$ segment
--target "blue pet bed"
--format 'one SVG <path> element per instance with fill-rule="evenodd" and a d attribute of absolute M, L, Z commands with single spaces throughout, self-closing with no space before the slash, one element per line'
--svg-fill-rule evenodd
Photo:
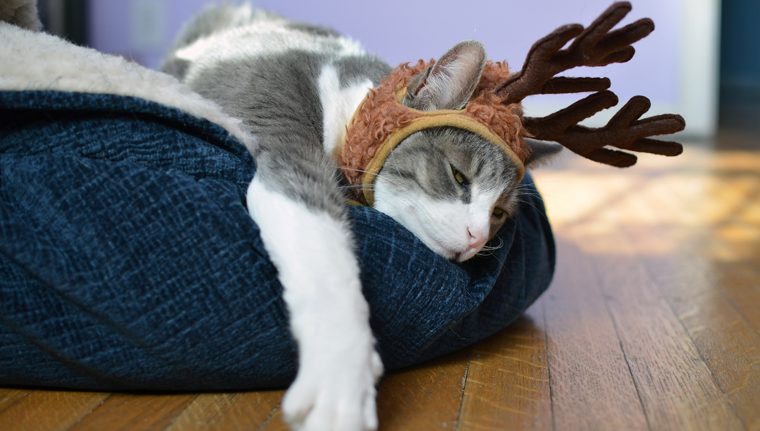
<path fill-rule="evenodd" d="M 236 390 L 285 386 L 295 377 L 296 347 L 288 331 L 287 311 L 281 297 L 282 289 L 245 204 L 245 190 L 255 171 L 255 162 L 244 147 L 219 126 L 165 106 L 133 97 L 49 91 L 0 91 L 0 384 L 105 390 Z M 527 192 L 515 218 L 506 223 L 494 241 L 504 245 L 492 253 L 458 265 L 436 255 L 393 220 L 369 207 L 350 207 L 364 292 L 370 305 L 372 326 L 387 370 L 404 367 L 460 349 L 494 333 L 511 323 L 548 287 L 554 267 L 556 249 L 540 196 Z M 525 182 L 533 192 L 529 176 Z"/>

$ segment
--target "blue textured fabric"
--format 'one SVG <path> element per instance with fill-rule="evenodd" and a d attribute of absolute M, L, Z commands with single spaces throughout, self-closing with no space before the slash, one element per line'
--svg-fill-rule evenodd
<path fill-rule="evenodd" d="M 42 91 L 36 92 L 0 92 L 0 384 L 111 390 L 233 390 L 284 386 L 294 378 L 297 348 L 289 334 L 281 287 L 245 205 L 245 190 L 255 171 L 255 163 L 244 147 L 220 127 L 177 110 L 135 98 L 107 95 Z M 548 287 L 554 268 L 554 243 L 540 196 L 529 192 L 515 217 L 497 235 L 504 247 L 460 265 L 437 256 L 393 220 L 370 208 L 350 207 L 360 263 L 364 293 L 370 304 L 372 326 L 387 370 L 407 366 L 462 348 L 499 330 L 514 320 Z"/>

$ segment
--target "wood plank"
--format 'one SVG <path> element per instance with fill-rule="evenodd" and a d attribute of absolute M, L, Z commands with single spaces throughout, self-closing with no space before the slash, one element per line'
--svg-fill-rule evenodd
<path fill-rule="evenodd" d="M 0 388 L 0 413 L 7 408 L 21 399 L 27 396 L 31 392 L 28 390 L 17 389 L 9 388 Z M 0 424 L 2 420 L 2 416 L 0 416 Z M 0 429 L 2 429 L 1 425 Z"/>
<path fill-rule="evenodd" d="M 616 326 L 650 426 L 655 429 L 743 429 L 742 423 L 733 410 L 731 403 L 716 383 L 710 369 L 700 355 L 696 345 L 647 272 L 642 256 L 660 256 L 673 252 L 673 242 L 651 228 L 665 224 L 665 231 L 673 225 L 658 216 L 660 209 L 647 200 L 640 200 L 641 190 L 647 187 L 652 179 L 667 171 L 645 168 L 640 175 L 618 175 L 594 167 L 588 172 L 573 173 L 566 171 L 550 174 L 546 201 L 553 202 L 553 194 L 572 197 L 554 228 L 574 241 L 586 253 L 595 257 L 593 265 Z M 637 249 L 631 246 L 633 236 L 637 239 Z M 546 184 L 541 182 L 543 190 L 547 190 Z"/>
<path fill-rule="evenodd" d="M 647 237 L 646 242 L 651 243 L 663 240 L 653 235 L 648 225 L 631 230 L 626 223 L 618 223 L 602 238 L 595 238 L 594 241 L 603 241 L 605 249 L 614 243 L 618 249 L 617 255 L 601 258 L 598 272 L 605 294 L 612 298 L 609 302 L 627 357 L 651 426 L 656 429 L 700 429 L 719 430 L 744 429 L 743 424 L 734 412 L 728 399 L 715 382 L 711 371 L 700 356 L 696 346 L 678 318 L 650 280 L 641 260 L 645 251 L 631 249 L 630 241 L 635 236 Z M 621 220 L 633 217 L 632 224 L 639 225 L 654 213 L 649 206 L 647 211 L 638 211 L 629 204 L 641 189 L 641 185 L 637 185 L 629 197 L 610 209 L 610 218 Z M 661 253 L 660 247 L 650 252 Z"/>
<path fill-rule="evenodd" d="M 0 414 L 0 429 L 7 431 L 26 431 L 30 430 L 43 431 L 66 430 L 87 415 L 109 396 L 105 393 L 56 391 L 47 391 L 31 390 L 29 394 L 11 405 Z"/>
<path fill-rule="evenodd" d="M 716 301 L 709 293 L 695 296 L 688 302 L 680 302 L 674 301 L 673 306 L 690 335 L 701 356 L 711 370 L 717 384 L 728 397 L 735 413 L 749 429 L 760 429 L 760 363 L 760 338 L 722 297 Z"/>
<path fill-rule="evenodd" d="M 701 222 L 698 237 L 679 241 L 678 252 L 660 257 L 642 256 L 651 278 L 659 288 L 685 327 L 702 357 L 712 372 L 718 385 L 727 395 L 736 413 L 750 430 L 760 428 L 760 364 L 760 334 L 753 326 L 752 316 L 760 309 L 760 297 L 744 296 L 742 302 L 736 303 L 736 295 L 743 291 L 755 293 L 755 287 L 760 285 L 760 274 L 756 273 L 747 261 L 753 254 L 742 254 L 740 260 L 711 257 L 710 249 L 718 242 L 732 249 L 740 248 L 747 242 L 757 241 L 751 231 L 755 227 L 741 224 L 734 226 L 733 236 L 724 237 L 709 223 Z M 756 182 L 750 190 L 736 185 L 738 178 L 713 179 L 717 184 L 716 193 L 702 194 L 699 199 L 711 201 L 717 206 L 727 209 L 719 225 L 735 224 L 735 215 L 743 215 L 737 208 L 745 205 L 742 198 L 737 199 L 736 194 L 742 195 L 760 188 L 760 183 Z M 641 198 L 661 209 L 662 213 L 678 225 L 687 225 L 689 216 L 683 216 L 683 207 L 690 205 L 681 198 L 673 199 L 673 194 L 663 192 L 663 188 L 673 190 L 684 179 L 675 176 L 663 180 L 662 187 L 650 187 L 642 191 Z M 754 254 L 754 262 L 760 261 L 760 246 Z M 710 231 L 709 240 L 704 240 L 704 230 Z M 665 238 L 666 232 L 656 232 L 660 238 Z M 635 247 L 635 239 L 631 237 L 631 244 Z"/>
<path fill-rule="evenodd" d="M 727 170 L 726 162 L 736 164 L 740 169 L 733 169 L 731 175 L 712 175 L 701 178 L 689 178 L 688 185 L 673 188 L 673 195 L 668 201 L 661 192 L 651 196 L 660 205 L 678 205 L 681 211 L 672 211 L 680 226 L 688 226 L 697 234 L 692 247 L 683 247 L 681 254 L 690 256 L 690 266 L 700 270 L 713 286 L 718 287 L 737 312 L 742 315 L 756 333 L 760 334 L 760 284 L 758 280 L 760 276 L 760 228 L 760 154 L 743 152 L 739 153 L 720 154 L 711 164 L 722 170 Z M 673 178 L 669 184 L 679 179 Z"/>
<path fill-rule="evenodd" d="M 278 408 L 273 411 L 273 416 L 267 421 L 266 421 L 256 428 L 257 431 L 290 431 L 283 418 L 281 409 Z"/>
<path fill-rule="evenodd" d="M 391 373 L 385 376 L 380 385 L 378 397 L 378 416 L 380 420 L 380 430 L 449 430 L 455 428 L 462 396 L 462 389 L 466 371 L 469 352 L 463 351 L 412 368 Z"/>
<path fill-rule="evenodd" d="M 625 429 L 629 430 L 648 429 L 645 414 L 631 374 L 619 341 L 619 337 L 593 270 L 596 258 L 584 252 L 565 238 L 557 236 L 558 264 L 555 280 L 544 300 L 551 380 L 552 408 L 556 429 Z"/>
<path fill-rule="evenodd" d="M 543 310 L 540 301 L 530 308 L 526 315 L 498 334 L 473 347 L 467 375 L 458 430 L 477 430 L 518 429 L 545 430 L 552 429 L 551 399 L 543 316 Z"/>
<path fill-rule="evenodd" d="M 713 267 L 709 275 L 709 278 L 713 284 L 720 287 L 723 293 L 736 311 L 744 318 L 753 329 L 755 333 L 760 334 L 760 290 L 760 272 L 753 268 L 747 268 L 747 264 L 737 264 L 725 263 L 719 266 Z M 756 260 L 760 263 L 760 255 Z"/>
<path fill-rule="evenodd" d="M 279 422 L 274 420 L 279 410 L 280 403 L 283 395 L 283 391 L 262 391 L 260 392 L 202 394 L 198 395 L 181 413 L 166 430 L 171 431 L 186 431 L 216 429 L 240 430 L 245 429 L 286 429 L 278 415 Z"/>
<path fill-rule="evenodd" d="M 621 339 L 649 421 L 653 429 L 695 429 L 720 430 L 743 429 L 742 424 L 733 411 L 725 395 L 715 383 L 711 372 L 700 356 L 692 341 L 670 309 L 648 293 L 642 293 L 645 298 L 637 299 L 633 293 L 615 298 L 611 306 L 618 328 L 626 328 L 620 331 Z M 635 283 L 645 283 L 638 274 Z M 629 271 L 631 264 L 625 263 Z M 621 268 L 609 265 L 616 270 Z"/>
<path fill-rule="evenodd" d="M 68 429 L 72 431 L 98 431 L 107 430 L 111 431 L 124 430 L 159 430 L 168 427 L 175 418 L 192 402 L 196 395 L 181 394 L 177 395 L 149 395 L 113 394 L 90 413 Z"/>

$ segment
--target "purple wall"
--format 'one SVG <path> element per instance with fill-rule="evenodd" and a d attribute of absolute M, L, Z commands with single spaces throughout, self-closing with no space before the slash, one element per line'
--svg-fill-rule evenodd
<path fill-rule="evenodd" d="M 507 59 L 514 68 L 520 66 L 531 43 L 563 23 L 576 22 L 587 24 L 610 4 L 612 0 L 534 0 L 529 2 L 509 0 L 474 0 L 465 3 L 453 0 L 425 1 L 386 0 L 372 3 L 342 0 L 300 1 L 256 0 L 254 4 L 294 19 L 329 25 L 362 42 L 367 49 L 393 64 L 438 56 L 459 41 L 473 39 L 483 41 L 491 59 Z M 120 54 L 151 67 L 157 67 L 182 23 L 205 5 L 214 2 L 209 0 L 98 0 L 91 2 L 91 25 L 92 45 L 102 51 Z M 677 55 L 679 28 L 678 10 L 681 1 L 637 0 L 628 22 L 643 16 L 653 17 L 658 27 L 655 32 L 637 45 L 637 57 L 629 64 L 609 66 L 603 72 L 613 80 L 614 89 L 623 99 L 638 93 L 649 95 L 655 102 L 673 103 L 677 97 L 678 62 Z M 594 75 L 596 71 L 582 70 L 574 74 Z"/>
<path fill-rule="evenodd" d="M 165 52 L 169 49 L 174 37 L 183 23 L 204 6 L 214 2 L 207 0 L 92 0 L 90 4 L 90 43 L 92 47 L 104 52 L 120 55 L 150 67 L 159 67 Z"/>

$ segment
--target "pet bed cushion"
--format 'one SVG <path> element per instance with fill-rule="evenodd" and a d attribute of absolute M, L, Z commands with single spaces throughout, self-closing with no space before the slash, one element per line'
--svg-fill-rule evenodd
<path fill-rule="evenodd" d="M 245 191 L 256 164 L 243 144 L 220 126 L 172 107 L 135 97 L 60 91 L 4 91 L 0 93 L 0 384 L 106 390 L 236 390 L 285 386 L 295 377 L 297 349 L 289 333 L 281 286 L 245 204 Z M 494 241 L 503 247 L 460 265 L 439 257 L 393 220 L 369 207 L 350 207 L 364 292 L 371 308 L 371 322 L 386 369 L 404 367 L 451 352 L 497 332 L 518 317 L 548 286 L 554 269 L 554 243 L 542 202 L 529 176 L 523 181 L 528 188 L 516 216 L 505 224 Z"/>

